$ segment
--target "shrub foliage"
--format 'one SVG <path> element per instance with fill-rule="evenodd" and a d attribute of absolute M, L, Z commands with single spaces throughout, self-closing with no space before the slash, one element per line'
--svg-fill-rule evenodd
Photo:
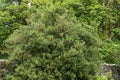
<path fill-rule="evenodd" d="M 98 59 L 99 59 L 98 55 L 98 50 L 100 43 L 98 36 L 95 32 L 97 31 L 92 27 L 87 25 L 82 22 L 77 20 L 70 11 L 65 11 L 61 14 L 57 13 L 56 9 L 52 9 L 54 10 L 48 10 L 44 11 L 40 10 L 36 10 L 36 13 L 32 14 L 33 15 L 28 21 L 29 25 L 23 26 L 22 26 L 18 29 L 6 40 L 6 45 L 5 43 L 6 48 L 5 53 L 9 54 L 10 55 L 9 60 L 4 76 L 4 80 L 88 80 L 93 79 L 98 67 L 97 67 L 99 63 Z"/>

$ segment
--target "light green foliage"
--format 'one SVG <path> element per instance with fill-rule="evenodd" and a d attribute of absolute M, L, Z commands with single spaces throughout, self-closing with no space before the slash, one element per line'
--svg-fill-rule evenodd
<path fill-rule="evenodd" d="M 102 45 L 102 46 L 99 51 L 100 51 L 101 54 L 102 52 L 101 56 L 105 62 L 110 63 L 117 63 L 118 65 L 119 61 L 118 63 L 119 59 L 120 55 L 119 57 L 120 52 L 119 54 L 120 44 L 118 42 L 114 42 L 110 40 L 105 40 Z"/>
<path fill-rule="evenodd" d="M 102 41 L 103 39 L 103 44 L 101 50 L 99 50 L 103 53 L 99 56 L 102 56 L 102 58 L 105 62 L 114 63 L 118 63 L 119 59 L 119 45 L 120 45 L 118 41 L 119 41 L 120 33 L 119 35 L 120 31 L 119 29 L 120 23 L 119 24 L 120 18 L 120 13 L 119 9 L 120 5 L 119 7 L 120 3 L 119 0 L 66 0 L 64 1 L 63 1 L 67 8 L 71 8 L 75 14 L 75 15 L 80 21 L 84 22 L 88 25 L 90 25 L 96 29 L 97 30 L 97 34 L 99 34 L 99 38 L 100 37 Z M 108 39 L 112 41 L 110 42 L 105 40 Z"/>
<path fill-rule="evenodd" d="M 95 80 L 109 80 L 107 79 L 111 80 L 115 80 L 112 78 L 108 78 L 107 76 L 103 75 L 99 76 L 97 76 Z"/>
<path fill-rule="evenodd" d="M 93 26 L 89 26 L 77 20 L 71 12 L 67 10 L 66 9 L 64 13 L 62 9 L 58 10 L 63 13 L 62 14 L 57 11 L 58 9 L 49 7 L 51 8 L 46 10 L 42 10 L 42 8 L 41 8 L 35 11 L 37 12 L 28 20 L 29 25 L 25 26 L 22 26 L 11 35 L 6 41 L 6 48 L 4 51 L 10 55 L 8 66 L 6 72 L 4 80 L 12 79 L 11 80 L 63 80 L 86 80 L 93 79 L 99 64 L 98 48 L 100 44 L 98 35 L 95 33 L 96 31 Z"/>
<path fill-rule="evenodd" d="M 96 76 L 96 80 L 108 80 L 107 76 L 102 75 L 100 76 Z"/>
<path fill-rule="evenodd" d="M 117 27 L 119 27 L 120 23 L 119 22 L 120 17 L 119 17 L 120 15 L 118 14 L 120 14 L 118 10 L 119 10 L 119 0 L 67 0 L 63 1 L 66 6 L 67 7 L 72 9 L 79 20 L 82 21 L 86 22 L 86 24 L 93 26 L 98 30 L 98 33 L 102 39 L 105 39 L 106 37 L 111 39 L 115 38 L 114 33 L 115 32 L 111 31 Z"/>
<path fill-rule="evenodd" d="M 97 75 L 95 79 L 96 80 L 114 80 L 112 77 L 112 72 L 110 71 L 105 74 Z"/>
<path fill-rule="evenodd" d="M 20 25 L 27 25 L 26 20 L 29 16 L 30 17 L 29 13 L 30 14 L 29 12 L 28 14 L 29 10 L 27 3 L 24 2 L 26 1 L 22 1 L 20 5 L 15 5 L 12 1 L 8 0 L 10 1 L 5 0 L 3 1 L 4 0 L 0 1 L 3 6 L 0 6 L 0 53 L 1 53 L 4 47 L 4 39 L 5 41 L 7 37 L 11 34 L 12 34 L 15 29 L 19 28 Z"/>

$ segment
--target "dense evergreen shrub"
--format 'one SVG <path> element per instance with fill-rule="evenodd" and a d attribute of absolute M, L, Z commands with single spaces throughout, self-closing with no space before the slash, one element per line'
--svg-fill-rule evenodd
<path fill-rule="evenodd" d="M 9 60 L 4 76 L 4 80 L 90 80 L 94 80 L 93 79 L 98 68 L 99 62 L 99 57 L 98 50 L 100 43 L 101 43 L 94 27 L 89 26 L 83 22 L 79 21 L 76 20 L 76 19 L 71 12 L 67 11 L 66 11 L 61 14 L 57 13 L 56 9 L 52 9 L 54 10 L 46 10 L 44 11 L 40 10 L 36 10 L 36 12 L 28 21 L 29 25 L 23 26 L 22 26 L 17 30 L 6 40 L 6 45 L 5 43 L 6 48 L 4 52 L 10 55 Z"/>

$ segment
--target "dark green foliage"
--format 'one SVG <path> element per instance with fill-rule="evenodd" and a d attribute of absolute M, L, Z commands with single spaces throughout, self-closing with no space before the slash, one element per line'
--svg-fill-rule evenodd
<path fill-rule="evenodd" d="M 51 9 L 50 11 L 48 10 L 44 11 L 40 10 L 37 10 L 36 12 L 30 20 L 31 21 L 28 21 L 29 25 L 25 26 L 21 26 L 20 29 L 16 30 L 6 41 L 6 48 L 5 53 L 8 53 L 10 56 L 10 61 L 7 68 L 4 80 L 56 80 L 89 80 L 94 78 L 96 71 L 98 68 L 99 61 L 98 50 L 97 50 L 100 44 L 98 36 L 95 32 L 96 32 L 94 28 L 83 23 L 84 22 L 77 21 L 75 17 L 73 17 L 73 14 L 69 14 L 72 12 L 65 12 L 61 15 L 57 13 L 56 14 L 56 9 Z"/>

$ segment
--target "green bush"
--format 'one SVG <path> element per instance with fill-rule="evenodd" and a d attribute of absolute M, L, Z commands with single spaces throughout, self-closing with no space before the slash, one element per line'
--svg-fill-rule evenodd
<path fill-rule="evenodd" d="M 9 60 L 4 76 L 4 80 L 89 80 L 93 80 L 95 74 L 97 69 L 98 69 L 99 62 L 98 49 L 101 42 L 100 41 L 95 29 L 92 27 L 87 25 L 82 22 L 76 20 L 76 19 L 71 12 L 67 11 L 66 11 L 61 14 L 57 13 L 56 9 L 51 9 L 53 10 L 47 10 L 43 11 L 41 10 L 37 10 L 36 12 L 28 21 L 29 25 L 25 26 L 22 26 L 17 30 L 7 39 L 5 44 L 6 48 L 3 53 L 6 53 L 10 55 Z"/>

